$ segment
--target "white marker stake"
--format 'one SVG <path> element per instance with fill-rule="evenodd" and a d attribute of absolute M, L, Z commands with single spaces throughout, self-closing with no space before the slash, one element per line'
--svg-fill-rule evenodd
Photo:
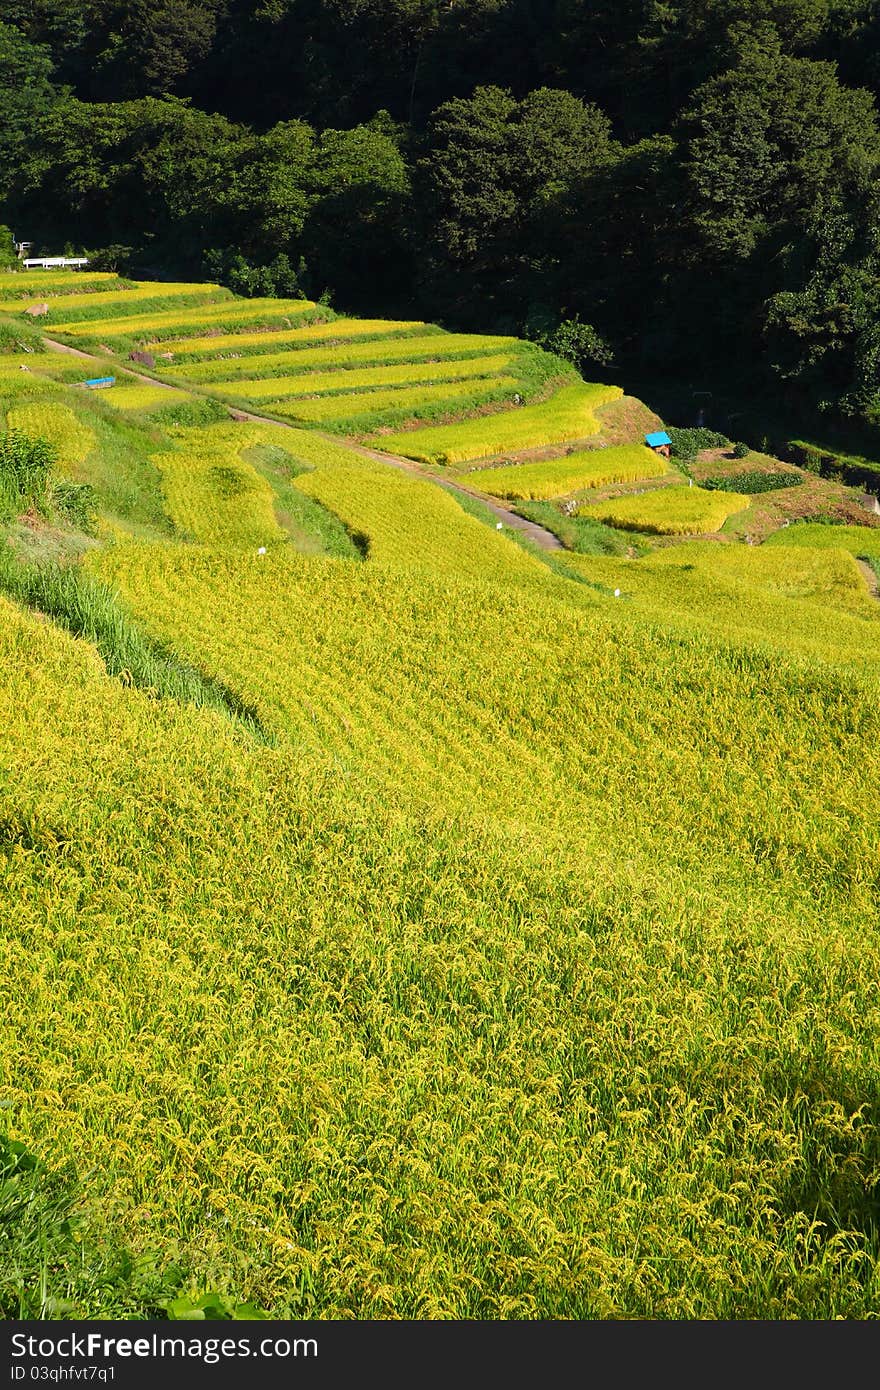
<path fill-rule="evenodd" d="M 503 523 L 499 521 L 496 525 L 496 530 L 501 530 L 503 526 Z"/>

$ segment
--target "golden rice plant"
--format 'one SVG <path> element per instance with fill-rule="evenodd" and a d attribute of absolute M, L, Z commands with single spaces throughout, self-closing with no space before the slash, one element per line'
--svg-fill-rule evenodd
<path fill-rule="evenodd" d="M 45 402 L 41 401 L 17 405 L 7 411 L 7 427 L 21 431 L 31 438 L 47 440 L 57 452 L 59 464 L 62 468 L 76 473 L 95 444 L 95 433 L 86 425 L 82 423 L 68 406 L 54 400 Z"/>
<path fill-rule="evenodd" d="M 192 398 L 186 393 L 166 386 L 135 382 L 128 384 L 124 382 L 102 391 L 101 399 L 120 410 L 142 410 L 174 403 Z"/>
<path fill-rule="evenodd" d="M 586 438 L 599 432 L 600 426 L 594 414 L 596 409 L 620 397 L 621 387 L 579 383 L 564 387 L 545 402 L 489 416 L 483 419 L 384 436 L 376 436 L 372 441 L 376 447 L 427 463 L 454 464 L 535 447 Z"/>
<path fill-rule="evenodd" d="M 241 379 L 255 379 L 289 375 L 315 368 L 340 368 L 391 363 L 444 363 L 514 349 L 519 345 L 515 338 L 472 334 L 447 334 L 434 331 L 423 335 L 396 337 L 343 345 L 301 349 L 190 364 L 170 365 L 166 371 L 170 377 L 201 383 L 224 381 L 228 384 Z"/>
<path fill-rule="evenodd" d="M 174 451 L 153 455 L 151 460 L 160 471 L 168 514 L 182 538 L 217 546 L 256 549 L 284 539 L 285 535 L 276 518 L 273 493 L 265 479 L 240 456 L 247 443 L 259 442 L 260 434 L 252 432 L 247 438 L 234 426 L 221 423 L 199 429 L 176 429 L 172 431 L 177 447 Z"/>
<path fill-rule="evenodd" d="M 483 492 L 495 496 L 527 500 L 541 500 L 567 496 L 580 490 L 659 476 L 670 472 L 669 464 L 640 443 L 574 453 L 554 459 L 505 467 L 479 469 L 468 474 L 468 481 Z"/>
<path fill-rule="evenodd" d="M 842 548 L 855 555 L 862 555 L 880 558 L 880 527 L 849 525 L 833 525 L 804 522 L 783 527 L 768 537 L 764 545 L 788 548 L 794 547 L 823 548 Z"/>
<path fill-rule="evenodd" d="M 429 384 L 353 393 L 334 394 L 277 403 L 271 407 L 274 413 L 293 420 L 325 425 L 338 428 L 343 424 L 350 433 L 374 427 L 377 419 L 398 421 L 403 418 L 473 409 L 481 404 L 512 398 L 518 384 L 517 378 L 508 376 L 498 376 L 493 378 Z"/>
<path fill-rule="evenodd" d="M 224 354 L 238 356 L 241 352 L 272 351 L 282 346 L 293 347 L 300 343 L 318 343 L 327 339 L 349 340 L 364 337 L 381 337 L 417 332 L 428 327 L 424 322 L 376 319 L 350 319 L 339 317 L 326 322 L 309 324 L 299 328 L 223 334 L 217 336 L 175 340 L 168 346 L 177 359 L 185 355 L 189 360 L 204 360 Z"/>
<path fill-rule="evenodd" d="M 622 529 L 669 535 L 703 534 L 719 530 L 727 518 L 749 507 L 751 499 L 746 495 L 708 491 L 695 486 L 683 486 L 657 488 L 652 491 L 626 495 L 599 502 L 580 505 L 579 514 L 592 517 Z"/>

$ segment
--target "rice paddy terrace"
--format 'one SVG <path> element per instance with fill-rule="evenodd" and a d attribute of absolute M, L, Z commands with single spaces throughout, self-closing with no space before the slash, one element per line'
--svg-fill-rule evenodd
<path fill-rule="evenodd" d="M 155 1315 L 204 1294 L 294 1318 L 864 1318 L 880 1308 L 880 998 L 880 605 L 870 582 L 880 565 L 880 529 L 847 491 L 760 457 L 693 468 L 643 447 L 652 411 L 519 339 L 449 333 L 426 323 L 348 319 L 307 301 L 237 300 L 222 288 L 43 273 L 0 280 L 0 876 L 3 970 L 0 1169 L 30 1195 L 29 1218 L 0 1222 L 0 1309 L 6 1316 Z M 560 543 L 550 552 L 517 535 L 515 511 Z M 24 311 L 47 304 L 35 328 Z"/>

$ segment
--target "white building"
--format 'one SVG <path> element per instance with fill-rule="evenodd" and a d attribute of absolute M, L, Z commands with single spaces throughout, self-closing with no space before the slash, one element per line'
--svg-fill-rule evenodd
<path fill-rule="evenodd" d="M 87 257 L 48 257 L 25 258 L 20 262 L 25 270 L 49 269 L 80 269 L 86 267 L 89 263 Z"/>

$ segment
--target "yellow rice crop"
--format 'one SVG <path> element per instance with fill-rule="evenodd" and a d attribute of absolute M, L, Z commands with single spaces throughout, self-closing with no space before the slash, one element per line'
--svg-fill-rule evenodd
<path fill-rule="evenodd" d="M 111 289 L 76 294 L 75 298 L 65 294 L 63 304 L 49 306 L 53 313 L 52 325 L 54 326 L 54 314 L 62 312 L 65 307 L 79 309 L 105 308 L 124 312 L 128 306 L 136 306 L 139 300 L 170 297 L 179 295 L 193 297 L 219 290 L 219 286 L 209 284 L 199 285 L 191 283 L 143 282 L 134 289 Z M 59 292 L 40 294 L 37 286 L 30 298 L 0 299 L 0 311 L 9 313 L 20 312 L 30 303 L 48 302 Z M 0 279 L 0 295 L 5 287 Z"/>
<path fill-rule="evenodd" d="M 265 349 L 270 350 L 277 346 L 294 346 L 301 342 L 319 342 L 325 339 L 347 340 L 365 336 L 380 337 L 410 332 L 427 327 L 423 322 L 375 319 L 348 319 L 341 317 L 328 322 L 314 324 L 291 330 L 273 330 L 224 334 L 208 338 L 200 337 L 168 341 L 167 347 L 177 355 L 194 354 L 203 359 L 222 354 L 236 354 L 241 350 Z"/>
<path fill-rule="evenodd" d="M 280 400 L 289 397 L 371 390 L 377 388 L 420 383 L 431 385 L 444 381 L 469 380 L 495 376 L 511 366 L 512 354 L 504 353 L 460 360 L 394 364 L 358 369 L 343 369 L 327 372 L 313 371 L 298 373 L 289 379 L 281 377 L 214 382 L 209 383 L 213 392 L 240 396 L 255 400 Z"/>
<path fill-rule="evenodd" d="M 168 405 L 191 398 L 187 393 L 165 386 L 137 382 L 129 384 L 118 384 L 101 392 L 101 399 L 119 409 L 126 410 L 135 410 L 150 409 L 155 406 Z"/>
<path fill-rule="evenodd" d="M 508 467 L 482 469 L 471 472 L 468 477 L 471 484 L 490 495 L 515 499 L 541 500 L 565 496 L 584 489 L 654 477 L 668 473 L 670 469 L 666 461 L 642 445 L 632 444 L 571 454 L 560 458 Z"/>
<path fill-rule="evenodd" d="M 417 417 L 421 412 L 446 408 L 451 411 L 506 397 L 511 399 L 518 383 L 516 378 L 501 376 L 493 378 L 407 387 L 342 394 L 334 394 L 312 399 L 301 399 L 273 407 L 273 412 L 292 419 L 318 423 L 330 423 L 336 421 L 352 421 L 356 426 L 359 416 L 368 421 L 378 414 L 411 414 Z"/>
<path fill-rule="evenodd" d="M 5 1126 L 56 1170 L 73 1161 L 84 1176 L 75 1248 L 67 1263 L 45 1258 L 33 1278 L 85 1316 L 151 1311 L 146 1294 L 124 1304 L 125 1269 L 181 1267 L 192 1293 L 216 1286 L 284 1318 L 437 1319 L 871 1318 L 880 1299 L 872 1200 L 877 1150 L 864 1099 L 875 1067 L 880 750 L 880 612 L 844 551 L 685 543 L 636 561 L 564 557 L 586 585 L 558 577 L 437 487 L 305 430 L 229 423 L 172 432 L 159 460 L 168 505 L 191 544 L 117 542 L 90 550 L 85 563 L 146 633 L 256 711 L 271 743 L 225 717 L 110 680 L 94 647 L 0 596 L 0 979 L 0 1094 Z M 275 530 L 273 493 L 241 454 L 271 445 L 310 468 L 293 485 L 340 516 L 367 552 L 364 564 L 296 554 Z M 111 417 L 101 430 L 137 433 Z"/>
<path fill-rule="evenodd" d="M 182 335 L 188 331 L 193 333 L 202 328 L 207 331 L 215 324 L 227 320 L 242 321 L 272 317 L 279 325 L 289 319 L 292 323 L 298 315 L 315 307 L 307 301 L 266 299 L 238 300 L 230 296 L 219 303 L 161 311 L 108 319 L 93 318 L 88 320 L 52 323 L 53 332 L 100 337 L 141 336 L 146 342 L 153 331 L 179 327 Z"/>
<path fill-rule="evenodd" d="M 580 383 L 564 387 L 546 402 L 462 423 L 376 437 L 372 442 L 379 448 L 424 462 L 453 464 L 549 444 L 562 443 L 596 434 L 600 427 L 594 413 L 597 408 L 622 396 L 620 387 Z"/>
<path fill-rule="evenodd" d="M 692 542 L 663 549 L 637 561 L 566 555 L 566 563 L 590 578 L 618 588 L 640 615 L 682 633 L 702 633 L 727 643 L 753 644 L 768 652 L 783 651 L 820 663 L 876 667 L 880 644 L 872 655 L 871 648 L 880 638 L 880 604 L 868 595 L 864 581 L 851 556 L 842 550 L 823 550 Z"/>
<path fill-rule="evenodd" d="M 81 422 L 69 407 L 56 401 L 17 405 L 7 412 L 7 425 L 22 432 L 32 438 L 46 439 L 57 450 L 59 466 L 75 472 L 94 446 L 95 438 L 93 431 Z"/>
<path fill-rule="evenodd" d="M 591 516 L 620 528 L 670 535 L 703 534 L 719 530 L 728 517 L 748 507 L 751 499 L 747 496 L 735 493 L 709 491 L 693 486 L 674 486 L 582 505 L 579 510 L 581 515 Z"/>
<path fill-rule="evenodd" d="M 175 378 L 207 383 L 216 380 L 232 381 L 291 374 L 317 367 L 340 367 L 402 362 L 446 362 L 452 359 L 474 358 L 518 347 L 518 340 L 508 337 L 433 332 L 420 336 L 392 338 L 346 345 L 310 348 L 224 360 L 170 366 L 166 371 Z"/>
<path fill-rule="evenodd" d="M 179 533 L 185 538 L 205 544 L 228 547 L 255 549 L 286 538 L 274 512 L 274 496 L 268 484 L 241 456 L 241 448 L 260 439 L 253 426 L 250 436 L 244 436 L 239 428 L 222 423 L 201 429 L 180 429 L 173 432 L 178 446 L 175 451 L 152 456 L 152 461 L 160 470 L 167 511 Z"/>
<path fill-rule="evenodd" d="M 880 527 L 800 523 L 777 530 L 764 544 L 776 547 L 842 548 L 855 555 L 862 555 L 880 558 Z"/>
<path fill-rule="evenodd" d="M 119 279 L 114 272 L 73 272 L 69 271 L 19 272 L 12 274 L 0 273 L 0 296 L 4 302 L 11 302 L 20 307 L 22 301 L 30 297 L 47 298 L 62 295 L 77 295 L 93 285 L 107 285 Z"/>

